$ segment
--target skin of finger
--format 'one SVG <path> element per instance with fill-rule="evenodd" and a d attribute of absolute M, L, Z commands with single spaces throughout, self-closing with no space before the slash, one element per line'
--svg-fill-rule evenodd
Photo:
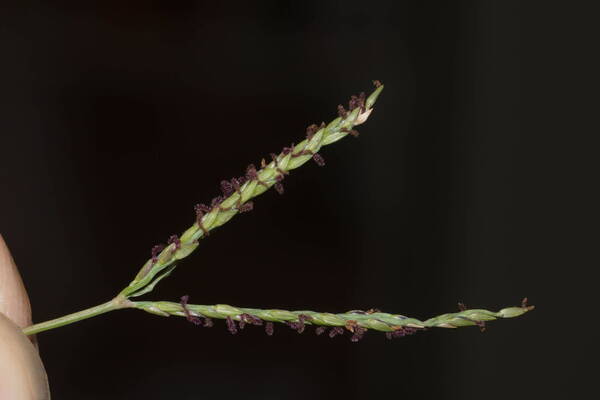
<path fill-rule="evenodd" d="M 0 313 L 2 313 L 10 319 L 17 325 L 22 328 L 31 325 L 31 308 L 28 296 L 24 285 L 15 263 L 1 234 L 0 235 Z"/>
<path fill-rule="evenodd" d="M 21 328 L 31 324 L 31 309 L 29 299 L 16 265 L 1 234 L 0 237 L 0 400 L 8 399 L 45 400 L 50 398 L 47 376 L 38 352 L 28 337 L 22 333 Z"/>
<path fill-rule="evenodd" d="M 49 400 L 50 396 L 46 373 L 38 352 L 26 336 L 22 333 L 20 328 L 4 315 L 0 314 L 0 400 Z"/>

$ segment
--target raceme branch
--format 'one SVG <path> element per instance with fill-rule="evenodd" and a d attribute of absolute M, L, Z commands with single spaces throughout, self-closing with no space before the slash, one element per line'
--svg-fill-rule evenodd
<path fill-rule="evenodd" d="M 385 332 L 387 339 L 401 337 L 431 328 L 455 328 L 467 326 L 478 326 L 483 332 L 486 322 L 498 319 L 517 317 L 535 308 L 527 304 L 527 298 L 523 299 L 521 306 L 505 308 L 497 312 L 480 309 L 468 309 L 459 302 L 459 312 L 445 314 L 422 321 L 417 319 L 395 314 L 389 314 L 373 309 L 367 311 L 355 310 L 337 314 L 308 311 L 292 311 L 272 309 L 241 308 L 223 304 L 213 305 L 198 305 L 188 304 L 189 296 L 182 296 L 180 303 L 162 301 L 158 302 L 141 301 L 133 303 L 133 307 L 154 314 L 167 317 L 172 315 L 184 317 L 195 325 L 209 327 L 214 325 L 212 319 L 225 319 L 230 333 L 235 334 L 247 325 L 264 326 L 267 334 L 272 335 L 274 330 L 273 322 L 284 324 L 301 333 L 310 325 L 316 326 L 315 333 L 320 336 L 329 328 L 328 335 L 332 337 L 351 332 L 351 341 L 356 342 L 369 330 Z"/>

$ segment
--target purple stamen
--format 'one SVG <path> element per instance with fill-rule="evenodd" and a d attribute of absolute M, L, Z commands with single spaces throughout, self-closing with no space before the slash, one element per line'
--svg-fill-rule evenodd
<path fill-rule="evenodd" d="M 304 325 L 298 322 L 286 322 L 286 324 L 292 328 L 292 329 L 297 331 L 298 333 L 302 333 L 304 329 Z"/>
<path fill-rule="evenodd" d="M 399 329 L 392 332 L 388 332 L 387 331 L 386 336 L 388 339 L 392 339 L 402 337 L 406 335 L 407 334 L 404 329 Z"/>
<path fill-rule="evenodd" d="M 357 130 L 351 129 L 344 128 L 340 129 L 341 132 L 345 132 L 349 134 L 354 137 L 358 137 L 359 136 L 359 132 Z"/>
<path fill-rule="evenodd" d="M 302 333 L 305 329 L 305 322 L 308 321 L 313 320 L 311 319 L 313 318 L 308 315 L 303 314 L 299 314 L 298 317 L 298 321 L 296 327 L 297 325 L 296 331 L 297 329 L 298 333 Z"/>
<path fill-rule="evenodd" d="M 240 329 L 243 329 L 246 323 L 253 325 L 260 326 L 263 324 L 263 321 L 259 318 L 253 315 L 245 313 L 241 314 L 240 315 L 240 320 L 239 325 Z"/>
<path fill-rule="evenodd" d="M 208 230 L 204 227 L 202 223 L 202 219 L 204 215 L 205 212 L 210 212 L 210 208 L 203 204 L 199 204 L 195 205 L 194 209 L 196 213 L 196 222 L 206 237 L 209 233 Z"/>
<path fill-rule="evenodd" d="M 160 253 L 165 247 L 163 244 L 154 245 L 151 251 L 152 259 L 152 263 L 155 264 L 158 260 L 158 256 Z"/>
<path fill-rule="evenodd" d="M 274 332 L 274 327 L 273 323 L 269 321 L 265 325 L 265 331 L 268 336 L 272 336 Z"/>
<path fill-rule="evenodd" d="M 403 328 L 406 335 L 411 335 L 415 334 L 418 330 L 415 328 L 409 327 L 405 327 Z"/>
<path fill-rule="evenodd" d="M 344 333 L 344 328 L 340 327 L 332 327 L 329 333 L 329 337 L 332 338 L 338 335 L 343 335 Z"/>
<path fill-rule="evenodd" d="M 274 185 L 274 187 L 278 194 L 283 195 L 284 193 L 284 189 L 283 185 L 279 182 L 276 182 Z M 280 174 L 279 176 L 281 176 Z"/>
<path fill-rule="evenodd" d="M 232 194 L 234 190 L 233 185 L 229 182 L 225 180 L 224 180 L 220 182 L 221 187 L 221 191 L 222 191 L 224 196 L 227 197 L 228 197 Z"/>
<path fill-rule="evenodd" d="M 481 333 L 485 332 L 486 328 L 486 326 L 485 321 L 475 321 L 476 324 L 479 328 Z"/>
<path fill-rule="evenodd" d="M 308 140 L 311 140 L 314 135 L 320 128 L 315 124 L 311 124 L 313 125 L 308 126 L 306 130 L 306 136 Z"/>
<path fill-rule="evenodd" d="M 226 319 L 227 328 L 229 332 L 233 335 L 237 334 L 238 331 L 237 328 L 235 321 L 229 316 L 227 316 Z"/>
<path fill-rule="evenodd" d="M 197 214 L 201 214 L 210 212 L 211 210 L 209 207 L 204 204 L 196 204 L 194 208 Z"/>
<path fill-rule="evenodd" d="M 365 101 L 366 96 L 364 92 L 361 92 L 359 96 L 355 96 L 355 95 L 351 96 L 351 98 L 349 102 L 349 110 L 351 111 L 357 108 L 359 108 L 364 109 Z"/>
<path fill-rule="evenodd" d="M 175 244 L 175 246 L 174 251 L 180 248 L 181 246 L 181 242 L 178 236 L 177 235 L 173 235 L 169 237 L 168 242 L 169 246 L 171 244 Z"/>
<path fill-rule="evenodd" d="M 214 208 L 219 206 L 224 199 L 222 196 L 218 196 L 214 198 L 213 198 L 211 202 L 211 207 Z"/>
<path fill-rule="evenodd" d="M 312 157 L 315 162 L 316 162 L 318 166 L 322 167 L 325 165 L 325 161 L 323 157 L 320 154 L 316 153 Z"/>
<path fill-rule="evenodd" d="M 253 210 L 253 203 L 252 201 L 248 201 L 248 202 L 239 206 L 238 209 L 240 213 L 248 212 Z"/>
<path fill-rule="evenodd" d="M 258 179 L 257 172 L 256 168 L 254 164 L 250 164 L 247 168 L 246 171 L 246 177 L 249 181 L 250 180 Z"/>
<path fill-rule="evenodd" d="M 286 155 L 292 152 L 293 152 L 294 148 L 295 148 L 295 144 L 293 142 L 290 147 L 284 147 L 282 151 L 282 154 Z"/>
<path fill-rule="evenodd" d="M 182 296 L 180 300 L 180 304 L 187 320 L 195 325 L 200 325 L 201 323 L 201 319 L 197 317 L 192 315 L 187 306 L 189 299 L 189 295 L 184 295 L 186 296 Z"/>
<path fill-rule="evenodd" d="M 240 188 L 240 183 L 237 178 L 232 178 L 231 180 L 231 184 L 233 188 L 237 192 L 239 192 Z"/>
<path fill-rule="evenodd" d="M 359 326 L 355 326 L 357 327 L 354 327 L 354 333 L 350 340 L 353 342 L 357 342 L 362 339 L 367 329 Z"/>
<path fill-rule="evenodd" d="M 245 176 L 241 176 L 237 178 L 237 180 L 240 186 L 241 186 L 248 181 L 248 178 Z"/>

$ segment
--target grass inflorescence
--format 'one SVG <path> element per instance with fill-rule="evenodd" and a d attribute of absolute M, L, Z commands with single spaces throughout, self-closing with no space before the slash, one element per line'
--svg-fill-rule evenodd
<path fill-rule="evenodd" d="M 149 258 L 128 286 L 109 302 L 52 320 L 32 325 L 22 330 L 29 335 L 55 328 L 118 309 L 135 308 L 162 316 L 176 315 L 184 317 L 196 326 L 214 327 L 213 319 L 224 319 L 229 333 L 236 334 L 248 325 L 263 326 L 267 335 L 273 335 L 276 323 L 283 324 L 301 334 L 310 326 L 314 326 L 316 335 L 328 334 L 329 338 L 349 333 L 352 341 L 359 341 L 368 330 L 382 331 L 390 339 L 409 335 L 431 328 L 454 328 L 474 325 L 484 329 L 486 321 L 519 316 L 534 308 L 524 300 L 520 307 L 509 307 L 496 312 L 478 309 L 469 309 L 459 304 L 459 312 L 441 315 L 424 321 L 395 314 L 384 313 L 377 310 L 356 310 L 336 314 L 311 311 L 291 311 L 272 309 L 239 308 L 223 304 L 209 306 L 189 304 L 189 296 L 183 296 L 179 302 L 149 301 L 135 301 L 131 299 L 151 292 L 159 282 L 173 272 L 179 261 L 188 256 L 198 247 L 199 241 L 240 213 L 250 212 L 254 207 L 253 199 L 272 187 L 280 194 L 284 193 L 284 181 L 291 171 L 312 160 L 319 166 L 325 166 L 325 159 L 320 153 L 322 147 L 338 141 L 348 135 L 358 137 L 358 132 L 355 127 L 367 121 L 383 88 L 379 81 L 374 81 L 375 89 L 369 96 L 361 93 L 350 98 L 347 109 L 342 105 L 337 106 L 338 117 L 328 123 L 312 124 L 307 127 L 305 137 L 299 143 L 286 146 L 278 153 L 269 153 L 269 161 L 261 160 L 258 166 L 249 164 L 242 175 L 221 181 L 219 194 L 207 204 L 199 203 L 194 208 L 195 219 L 193 225 L 180 235 L 171 235 L 165 244 L 158 244 L 152 247 Z"/>

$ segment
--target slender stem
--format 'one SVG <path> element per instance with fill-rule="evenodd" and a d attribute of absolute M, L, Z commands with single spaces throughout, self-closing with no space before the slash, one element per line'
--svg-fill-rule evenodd
<path fill-rule="evenodd" d="M 118 309 L 130 307 L 132 303 L 123 297 L 116 297 L 110 301 L 87 309 L 51 320 L 29 326 L 22 330 L 25 335 L 30 335 L 49 330 L 80 321 L 86 319 Z"/>

